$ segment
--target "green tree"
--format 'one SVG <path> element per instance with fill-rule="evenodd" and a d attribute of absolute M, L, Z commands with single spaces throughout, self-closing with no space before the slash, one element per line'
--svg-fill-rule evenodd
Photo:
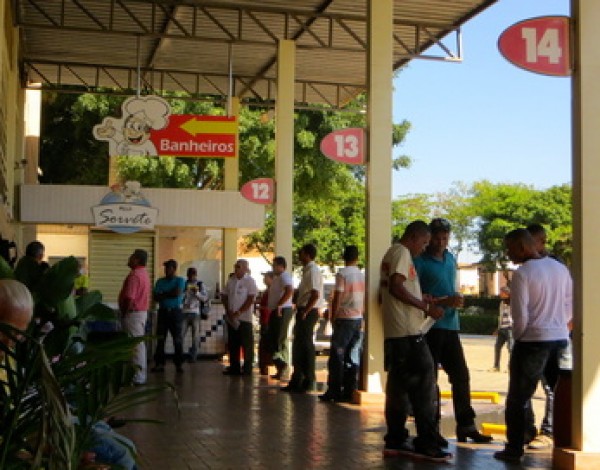
<path fill-rule="evenodd" d="M 398 239 L 401 237 L 407 225 L 414 220 L 422 220 L 428 223 L 434 213 L 434 201 L 432 196 L 427 194 L 409 194 L 400 196 L 392 202 L 392 234 L 393 238 Z"/>
<path fill-rule="evenodd" d="M 483 256 L 482 261 L 494 270 L 499 265 L 504 266 L 507 261 L 504 251 L 504 236 L 508 231 L 534 223 L 543 224 L 548 235 L 548 251 L 558 253 L 569 266 L 571 261 L 572 230 L 571 209 L 571 189 L 569 185 L 554 186 L 546 190 L 538 190 L 523 184 L 494 184 L 487 181 L 480 181 L 473 185 L 469 211 L 474 215 L 479 249 Z"/>
<path fill-rule="evenodd" d="M 435 195 L 434 217 L 442 217 L 446 218 L 451 222 L 452 232 L 451 246 L 454 253 L 457 257 L 466 247 L 473 246 L 472 240 L 473 236 L 473 222 L 476 215 L 472 213 L 472 208 L 469 203 L 470 197 L 469 187 L 465 183 L 457 182 L 446 192 L 440 192 Z"/>
<path fill-rule="evenodd" d="M 40 153 L 40 182 L 47 184 L 80 184 L 85 185 L 108 184 L 108 156 L 104 142 L 95 141 L 91 129 L 116 106 L 122 101 L 120 98 L 103 95 L 82 95 L 62 93 L 43 92 L 42 99 Z"/>

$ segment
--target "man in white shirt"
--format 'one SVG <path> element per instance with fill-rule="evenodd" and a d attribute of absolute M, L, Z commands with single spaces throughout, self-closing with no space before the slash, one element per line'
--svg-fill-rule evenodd
<path fill-rule="evenodd" d="M 229 279 L 222 294 L 222 300 L 225 311 L 225 317 L 228 327 L 228 348 L 230 365 L 223 373 L 227 375 L 251 375 L 254 356 L 253 321 L 252 309 L 257 292 L 257 287 L 255 282 L 249 274 L 249 265 L 246 259 L 238 259 L 234 266 L 234 273 Z M 243 370 L 241 366 L 240 352 L 243 348 L 244 356 Z"/>
<path fill-rule="evenodd" d="M 299 250 L 298 255 L 300 261 L 303 266 L 302 277 L 298 290 L 297 310 L 295 319 L 294 336 L 292 347 L 293 373 L 289 384 L 281 389 L 285 391 L 303 393 L 316 390 L 316 379 L 315 368 L 316 354 L 314 342 L 314 329 L 319 317 L 319 311 L 323 303 L 323 284 L 321 272 L 314 260 L 318 249 L 313 244 L 306 244 Z"/>
<path fill-rule="evenodd" d="M 288 336 L 289 326 L 293 316 L 293 305 L 292 301 L 294 289 L 292 275 L 286 271 L 287 265 L 286 259 L 282 256 L 276 256 L 273 260 L 273 271 L 274 277 L 269 291 L 268 306 L 271 311 L 268 329 L 269 344 L 272 355 L 273 361 L 278 371 L 271 377 L 277 379 L 284 379 L 288 373 L 290 357 Z"/>
<path fill-rule="evenodd" d="M 533 395 L 542 376 L 549 359 L 568 344 L 569 331 L 568 326 L 572 316 L 572 280 L 566 267 L 550 257 L 541 255 L 537 252 L 535 242 L 530 233 L 525 229 L 518 229 L 510 232 L 504 237 L 509 259 L 514 263 L 522 265 L 514 273 L 511 283 L 511 305 L 513 320 L 513 334 L 515 342 L 511 355 L 509 389 L 506 404 L 507 443 L 504 450 L 493 454 L 496 459 L 512 462 L 519 462 L 523 454 L 525 426 L 529 421 L 527 404 Z"/>
<path fill-rule="evenodd" d="M 333 328 L 328 365 L 328 388 L 326 393 L 319 396 L 322 401 L 336 401 L 351 402 L 357 386 L 362 342 L 362 330 L 364 306 L 365 284 L 365 277 L 358 267 L 359 252 L 357 246 L 351 244 L 344 249 L 343 257 L 345 265 L 336 275 L 334 292 L 329 311 L 330 319 Z"/>

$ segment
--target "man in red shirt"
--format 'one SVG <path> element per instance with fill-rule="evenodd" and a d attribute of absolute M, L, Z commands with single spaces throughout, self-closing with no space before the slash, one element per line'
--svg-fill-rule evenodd
<path fill-rule="evenodd" d="M 146 269 L 148 255 L 146 251 L 141 249 L 137 249 L 129 256 L 128 265 L 131 269 L 123 284 L 118 300 L 122 323 L 122 330 L 134 337 L 144 336 L 147 318 L 151 288 L 149 276 Z M 133 380 L 134 385 L 143 385 L 146 381 L 147 364 L 145 343 L 141 341 L 133 350 L 132 361 L 137 368 Z"/>

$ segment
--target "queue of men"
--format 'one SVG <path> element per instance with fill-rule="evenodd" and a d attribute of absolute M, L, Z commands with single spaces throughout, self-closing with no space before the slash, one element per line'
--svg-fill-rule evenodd
<path fill-rule="evenodd" d="M 463 298 L 456 290 L 457 262 L 447 248 L 452 230 L 448 221 L 438 218 L 428 223 L 416 220 L 407 226 L 402 237 L 389 248 L 382 259 L 379 291 L 380 315 L 384 329 L 384 363 L 388 374 L 386 386 L 384 456 L 406 456 L 434 462 L 448 462 L 453 456 L 446 449 L 449 443 L 440 433 L 440 400 L 437 378 L 439 365 L 448 376 L 452 389 L 457 441 L 487 444 L 493 439 L 480 433 L 475 424 L 475 411 L 471 405 L 469 372 L 459 334 L 460 328 L 457 309 L 463 306 Z M 509 387 L 506 406 L 507 444 L 494 458 L 510 462 L 519 462 L 524 453 L 524 447 L 537 437 L 530 401 L 540 381 L 544 379 L 550 405 L 558 371 L 569 354 L 569 333 L 572 309 L 572 281 L 567 268 L 545 251 L 543 227 L 533 226 L 510 231 L 505 238 L 507 257 L 519 267 L 513 274 L 510 289 L 513 346 L 509 368 Z M 297 253 L 303 270 L 295 299 L 293 283 L 285 258 L 276 255 L 266 303 L 268 327 L 261 330 L 263 343 L 276 370 L 272 378 L 289 381 L 281 390 L 295 394 L 316 391 L 314 330 L 324 305 L 322 273 L 316 263 L 317 247 L 307 243 Z M 139 248 L 128 259 L 130 271 L 118 296 L 123 330 L 134 336 L 145 335 L 150 293 L 158 305 L 157 344 L 152 371 L 163 372 L 166 364 L 165 337 L 171 334 L 175 350 L 173 359 L 177 373 L 182 373 L 184 325 L 190 325 L 200 312 L 200 302 L 208 298 L 194 268 L 189 268 L 187 281 L 177 275 L 177 262 L 171 259 L 163 263 L 165 272 L 152 289 L 146 268 L 148 254 Z M 342 255 L 345 265 L 337 274 L 329 312 L 333 329 L 328 367 L 327 391 L 318 397 L 324 402 L 351 402 L 357 389 L 364 329 L 365 278 L 358 266 L 359 254 L 357 246 L 347 246 Z M 254 308 L 258 291 L 246 259 L 238 259 L 221 294 L 228 337 L 229 366 L 222 372 L 226 375 L 252 375 L 254 362 Z M 146 350 L 143 342 L 135 350 L 131 359 L 138 368 L 132 385 L 146 384 Z M 544 418 L 541 435 L 552 436 L 552 416 L 549 410 Z M 406 424 L 409 415 L 415 417 L 416 437 L 410 438 Z M 288 331 L 294 319 L 292 348 L 290 355 Z"/>
<path fill-rule="evenodd" d="M 453 456 L 446 449 L 449 443 L 440 433 L 440 400 L 437 378 L 439 366 L 448 376 L 452 389 L 457 442 L 488 443 L 493 439 L 480 433 L 475 424 L 476 415 L 471 403 L 469 372 L 459 334 L 460 328 L 457 310 L 464 301 L 456 288 L 457 262 L 447 248 L 452 230 L 448 221 L 438 218 L 428 223 L 416 221 L 408 225 L 402 237 L 388 249 L 382 260 L 379 298 L 385 338 L 383 347 L 387 377 L 385 409 L 386 425 L 384 456 L 406 456 L 434 462 L 448 462 Z M 551 375 L 548 371 L 558 369 L 558 359 L 568 346 L 568 324 L 571 318 L 571 278 L 565 266 L 542 251 L 529 230 L 519 229 L 506 234 L 507 255 L 519 268 L 515 271 L 511 288 L 514 345 L 510 365 L 510 382 L 506 407 L 507 441 L 505 449 L 494 454 L 494 458 L 517 463 L 524 453 L 524 447 L 537 436 L 529 403 L 539 381 Z M 276 369 L 274 379 L 285 379 L 292 370 L 289 382 L 280 390 L 295 393 L 316 391 L 314 330 L 324 304 L 322 275 L 316 262 L 317 248 L 307 243 L 298 252 L 302 273 L 295 300 L 292 280 L 283 257 L 275 257 L 266 306 L 270 312 L 268 328 L 262 328 L 263 342 Z M 333 329 L 328 367 L 327 391 L 318 397 L 325 402 L 351 402 L 357 387 L 362 346 L 365 280 L 358 266 L 358 247 L 348 246 L 343 253 L 345 267 L 338 272 L 329 313 Z M 228 336 L 229 366 L 223 371 L 225 375 L 252 375 L 254 359 L 253 310 L 258 291 L 247 260 L 238 259 L 222 293 Z M 153 295 L 160 305 L 159 313 L 174 317 L 185 287 L 172 279 L 177 262 L 170 260 L 165 263 L 166 277 L 158 280 Z M 181 327 L 161 328 L 161 335 L 170 331 L 174 339 L 176 369 L 181 370 Z M 411 439 L 405 425 L 409 416 L 414 416 L 417 435 Z M 164 367 L 163 340 L 155 356 L 158 371 Z M 295 314 L 291 357 L 288 348 L 288 329 Z M 173 308 L 160 302 L 173 298 Z"/>

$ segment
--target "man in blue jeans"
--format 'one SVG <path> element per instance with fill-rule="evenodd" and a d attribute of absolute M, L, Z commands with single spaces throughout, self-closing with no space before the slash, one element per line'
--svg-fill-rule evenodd
<path fill-rule="evenodd" d="M 357 388 L 358 372 L 360 361 L 360 354 L 362 343 L 362 328 L 364 307 L 365 277 L 358 267 L 359 250 L 357 246 L 351 245 L 345 248 L 343 255 L 345 266 L 336 274 L 335 283 L 335 288 L 330 308 L 330 317 L 333 327 L 328 365 L 328 391 L 318 397 L 323 401 L 337 401 L 352 402 L 354 392 Z"/>
<path fill-rule="evenodd" d="M 506 404 L 507 443 L 505 449 L 494 454 L 495 459 L 511 462 L 519 462 L 524 452 L 523 447 L 525 443 L 525 427 L 530 420 L 527 414 L 531 410 L 526 406 L 534 393 L 548 363 L 563 348 L 568 344 L 569 331 L 568 326 L 572 316 L 572 280 L 566 267 L 551 257 L 541 255 L 537 252 L 534 239 L 526 229 L 519 229 L 509 232 L 505 237 L 508 258 L 514 263 L 522 265 L 514 273 L 511 283 L 511 303 L 513 319 L 513 333 L 515 341 L 510 362 L 509 389 Z"/>
<path fill-rule="evenodd" d="M 173 258 L 163 263 L 165 271 L 165 276 L 157 280 L 154 288 L 153 297 L 159 304 L 156 333 L 158 337 L 156 351 L 154 356 L 155 362 L 152 372 L 163 372 L 166 360 L 164 350 L 167 331 L 171 334 L 174 346 L 174 362 L 178 373 L 182 373 L 183 353 L 183 331 L 184 315 L 182 309 L 183 298 L 185 290 L 185 282 L 184 278 L 176 276 L 177 267 L 177 263 Z"/>

